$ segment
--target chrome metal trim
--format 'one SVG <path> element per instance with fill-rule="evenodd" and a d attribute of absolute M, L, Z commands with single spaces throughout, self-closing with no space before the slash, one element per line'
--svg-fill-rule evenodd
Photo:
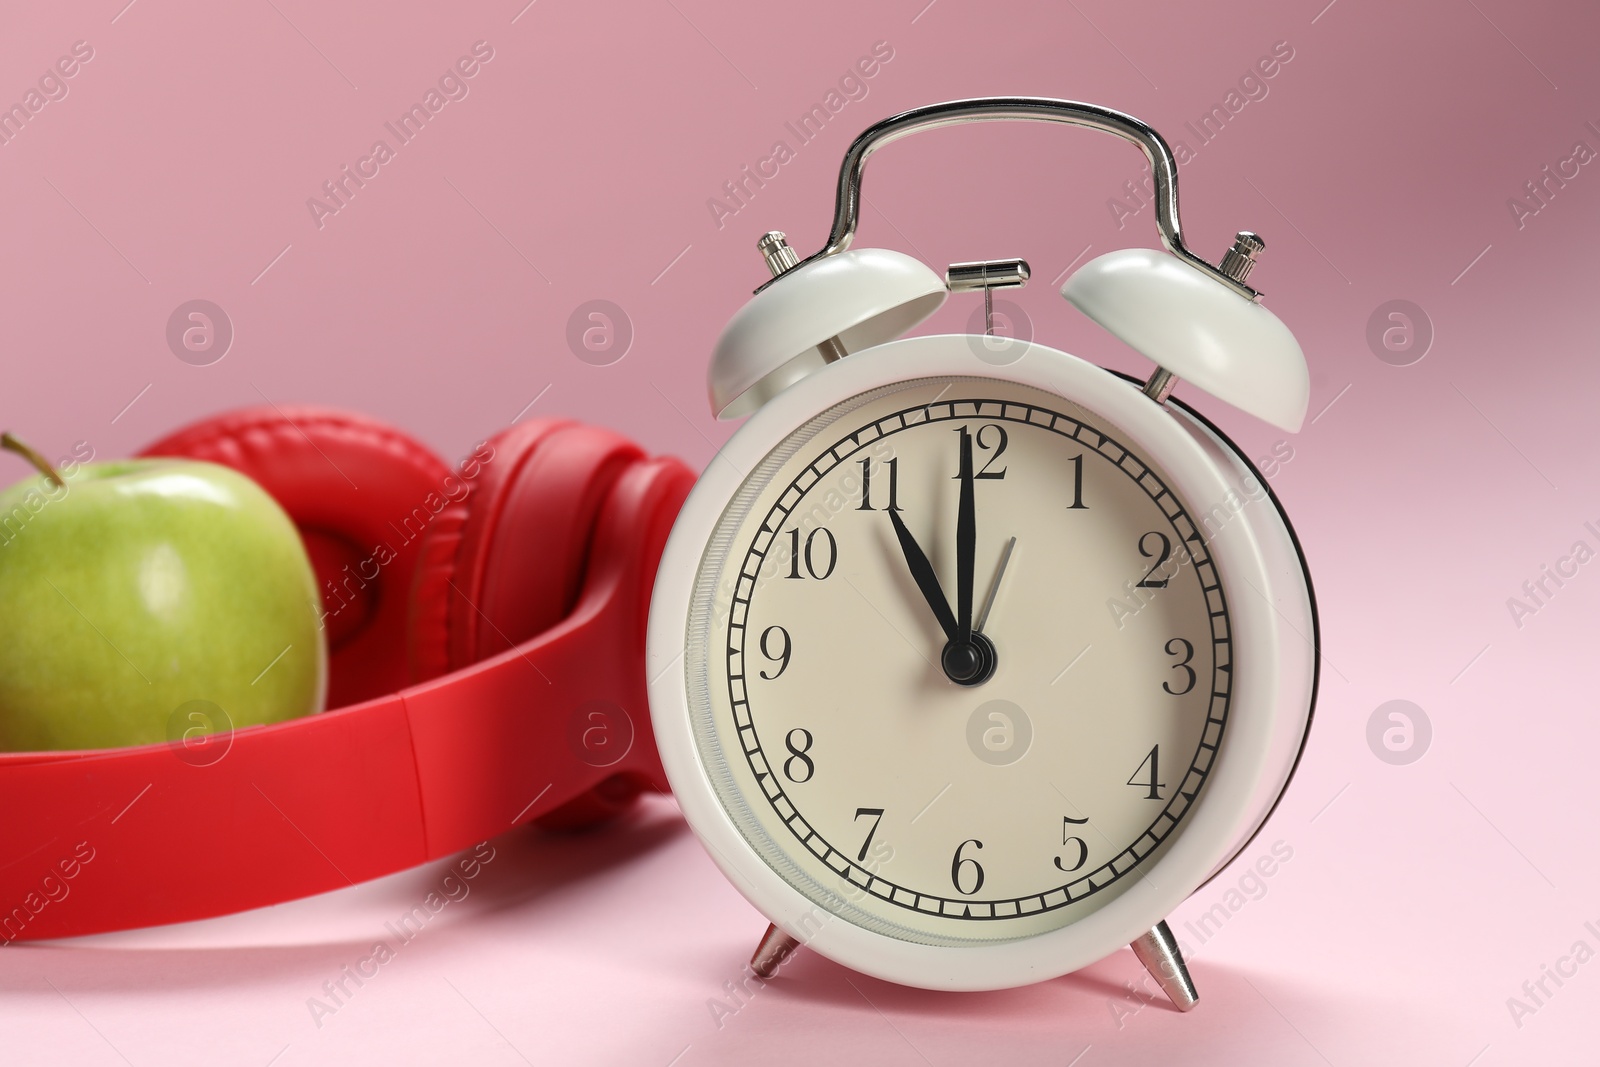
<path fill-rule="evenodd" d="M 1097 105 L 1060 99 L 1033 97 L 980 97 L 924 106 L 891 116 L 867 128 L 852 142 L 843 159 L 838 180 L 834 219 L 826 245 L 800 262 L 799 266 L 849 249 L 859 224 L 862 177 L 866 160 L 877 149 L 911 134 L 946 126 L 993 121 L 1043 121 L 1078 126 L 1114 134 L 1140 147 L 1150 164 L 1155 187 L 1156 225 L 1164 247 L 1174 255 L 1252 301 L 1257 292 L 1188 250 L 1182 236 L 1178 210 L 1177 165 L 1170 147 L 1156 130 L 1130 115 Z"/>
<path fill-rule="evenodd" d="M 1180 1012 L 1191 1011 L 1197 1004 L 1199 997 L 1176 940 L 1166 921 L 1162 919 L 1155 927 L 1132 942 L 1131 947 L 1139 960 Z"/>

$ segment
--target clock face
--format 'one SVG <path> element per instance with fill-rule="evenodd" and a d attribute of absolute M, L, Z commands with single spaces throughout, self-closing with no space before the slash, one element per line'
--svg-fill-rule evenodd
<path fill-rule="evenodd" d="M 718 799 L 750 847 L 788 883 L 821 908 L 868 929 L 914 943 L 952 945 L 1015 940 L 1071 924 L 1103 906 L 1141 878 L 1176 838 L 1204 790 L 1228 717 L 1234 668 L 1228 606 L 1206 544 L 1226 510 L 1196 510 L 1119 429 L 1054 393 L 1002 380 L 949 377 L 904 382 L 858 396 L 811 420 L 746 474 L 701 558 L 688 624 L 685 662 L 694 742 Z"/>

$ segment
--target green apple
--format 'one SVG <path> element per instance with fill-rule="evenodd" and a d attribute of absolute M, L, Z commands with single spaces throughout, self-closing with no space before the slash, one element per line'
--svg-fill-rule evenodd
<path fill-rule="evenodd" d="M 248 477 L 220 465 L 176 459 L 148 459 L 76 465 L 63 480 L 45 461 L 6 435 L 0 444 L 25 455 L 48 476 L 30 478 L 0 493 L 0 615 L 6 630 L 0 642 L 0 750 L 91 749 L 173 740 L 192 726 L 177 709 L 201 700 L 222 709 L 205 728 L 272 723 L 319 711 L 325 698 L 327 665 L 315 575 L 295 526 L 274 500 Z"/>

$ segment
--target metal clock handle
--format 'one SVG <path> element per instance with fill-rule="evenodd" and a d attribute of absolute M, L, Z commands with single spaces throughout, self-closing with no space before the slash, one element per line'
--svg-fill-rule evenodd
<path fill-rule="evenodd" d="M 998 121 L 1039 121 L 1078 126 L 1112 133 L 1140 147 L 1150 164 L 1155 185 L 1156 223 L 1163 245 L 1175 256 L 1251 300 L 1259 294 L 1243 282 L 1245 271 L 1226 272 L 1190 252 L 1183 241 L 1177 203 L 1177 165 L 1170 148 L 1158 132 L 1138 119 L 1118 111 L 1087 103 L 1039 97 L 987 97 L 953 101 L 911 109 L 876 123 L 861 133 L 847 149 L 840 171 L 833 224 L 825 247 L 793 265 L 800 266 L 849 249 L 858 226 L 862 176 L 867 158 L 884 145 L 925 130 L 968 123 Z"/>

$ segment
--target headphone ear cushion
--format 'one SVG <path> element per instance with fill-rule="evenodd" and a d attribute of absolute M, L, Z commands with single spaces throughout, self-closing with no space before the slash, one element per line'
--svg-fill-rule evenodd
<path fill-rule="evenodd" d="M 452 601 L 457 598 L 458 567 L 470 518 L 474 538 L 481 537 L 485 522 L 482 511 L 473 519 L 478 501 L 502 496 L 508 479 L 547 436 L 568 423 L 564 420 L 532 420 L 507 429 L 486 441 L 474 452 L 475 474 L 468 497 L 451 503 L 431 526 L 420 547 L 418 565 L 410 597 L 406 649 L 410 680 L 414 683 L 444 675 L 457 667 L 451 655 Z"/>
<path fill-rule="evenodd" d="M 451 670 L 449 652 L 449 608 L 457 555 L 470 507 L 470 493 L 468 500 L 450 503 L 430 527 L 419 548 L 417 565 L 409 600 L 405 652 L 409 682 L 414 684 L 442 676 Z"/>
<path fill-rule="evenodd" d="M 244 408 L 193 424 L 147 446 L 141 455 L 182 457 L 222 464 L 253 478 L 280 504 L 299 528 L 323 592 L 324 623 L 330 651 L 329 707 L 337 707 L 394 691 L 406 685 L 406 664 L 394 653 L 404 640 L 407 622 L 407 596 L 412 586 L 422 540 L 450 506 L 467 495 L 466 483 L 423 444 L 384 423 L 340 410 L 308 406 Z"/>
<path fill-rule="evenodd" d="M 582 586 L 591 539 L 602 503 L 626 467 L 643 458 L 639 448 L 615 433 L 562 420 L 534 420 L 503 431 L 480 449 L 482 465 L 468 497 L 442 514 L 425 539 L 412 597 L 408 645 L 413 680 L 419 681 L 462 667 L 510 648 L 558 624 L 573 609 Z"/>

